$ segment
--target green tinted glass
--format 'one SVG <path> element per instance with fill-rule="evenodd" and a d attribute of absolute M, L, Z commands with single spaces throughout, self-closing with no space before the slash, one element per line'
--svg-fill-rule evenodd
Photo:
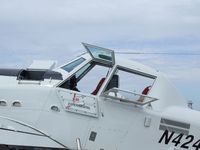
<path fill-rule="evenodd" d="M 115 61 L 114 56 L 114 51 L 112 50 L 107 49 L 103 48 L 88 44 L 83 43 L 84 46 L 88 51 L 95 61 L 99 61 L 98 62 L 110 65 L 114 65 Z"/>

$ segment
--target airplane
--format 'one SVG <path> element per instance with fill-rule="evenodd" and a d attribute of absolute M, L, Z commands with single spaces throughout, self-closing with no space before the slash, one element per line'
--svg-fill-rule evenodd
<path fill-rule="evenodd" d="M 85 43 L 83 43 L 86 52 L 67 63 L 56 68 L 56 61 L 34 61 L 30 66 L 25 69 L 0 69 L 0 149 L 5 150 L 112 150 L 200 150 L 200 112 L 188 108 L 185 98 L 181 95 L 170 81 L 166 78 L 164 74 L 152 68 L 134 61 L 125 59 L 115 55 L 113 50 L 108 49 Z"/>

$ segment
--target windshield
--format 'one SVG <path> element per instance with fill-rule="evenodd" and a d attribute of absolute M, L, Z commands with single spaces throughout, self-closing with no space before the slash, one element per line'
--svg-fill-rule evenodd
<path fill-rule="evenodd" d="M 61 83 L 60 87 L 76 91 L 80 92 L 89 93 L 87 94 L 97 95 L 97 94 L 102 86 L 109 73 L 111 68 L 106 66 L 103 66 L 95 62 L 90 62 L 75 73 L 66 81 L 62 84 Z"/>
<path fill-rule="evenodd" d="M 85 61 L 85 59 L 81 57 L 81 58 L 78 59 L 62 67 L 61 68 L 68 72 L 70 72 L 79 65 Z"/>

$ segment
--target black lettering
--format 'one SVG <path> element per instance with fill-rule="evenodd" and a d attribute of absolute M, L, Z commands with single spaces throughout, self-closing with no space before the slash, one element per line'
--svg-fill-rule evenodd
<path fill-rule="evenodd" d="M 185 138 L 190 140 L 181 145 L 181 149 L 182 148 L 188 149 L 189 148 L 188 144 L 189 144 L 194 140 L 194 136 L 193 135 L 189 135 Z"/>
<path fill-rule="evenodd" d="M 196 148 L 195 149 L 195 150 L 199 150 L 200 148 L 200 140 L 198 140 L 198 141 L 194 143 L 192 147 Z"/>
<path fill-rule="evenodd" d="M 167 144 L 169 143 L 171 139 L 174 134 L 174 132 L 171 132 L 169 136 L 169 131 L 167 130 L 166 129 L 159 141 L 160 144 L 163 140 L 164 138 L 164 143 Z"/>
<path fill-rule="evenodd" d="M 175 146 L 177 146 L 182 142 L 180 142 L 183 136 L 183 134 L 180 134 L 172 140 L 172 143 L 175 143 Z"/>

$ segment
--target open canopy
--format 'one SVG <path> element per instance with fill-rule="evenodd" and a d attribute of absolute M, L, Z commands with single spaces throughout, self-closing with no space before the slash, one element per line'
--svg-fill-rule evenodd
<path fill-rule="evenodd" d="M 94 61 L 102 63 L 106 65 L 108 65 L 113 66 L 115 63 L 115 58 L 114 51 L 112 50 L 103 48 L 88 44 L 84 43 L 82 43 L 83 45 L 89 53 L 93 59 Z"/>

